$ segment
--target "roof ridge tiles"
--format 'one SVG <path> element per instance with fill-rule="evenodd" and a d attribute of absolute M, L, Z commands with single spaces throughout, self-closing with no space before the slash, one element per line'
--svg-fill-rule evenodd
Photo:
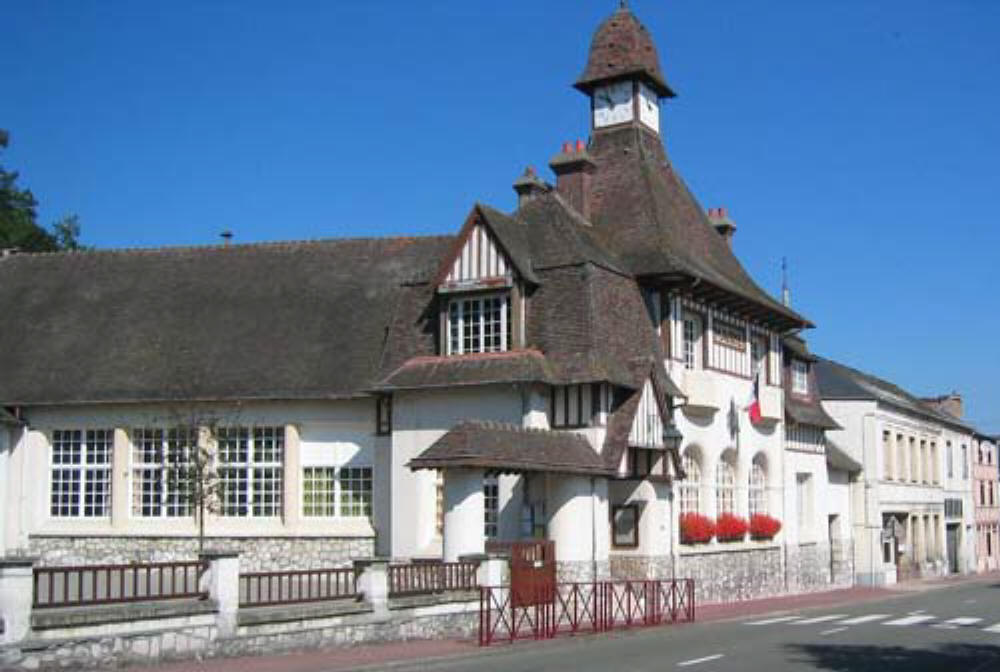
<path fill-rule="evenodd" d="M 169 245 L 146 247 L 99 248 L 49 251 L 22 251 L 1 257 L 5 259 L 109 255 L 133 255 L 211 251 L 245 251 L 256 249 L 296 248 L 347 243 L 370 242 L 401 242 L 442 240 L 452 238 L 455 234 L 430 234 L 414 236 L 365 236 L 329 238 L 298 239 L 225 244 L 219 243 L 200 245 Z"/>

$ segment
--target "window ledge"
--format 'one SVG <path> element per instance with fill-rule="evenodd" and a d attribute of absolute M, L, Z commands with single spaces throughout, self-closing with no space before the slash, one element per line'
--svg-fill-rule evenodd
<path fill-rule="evenodd" d="M 706 544 L 678 544 L 678 554 L 680 557 L 735 552 L 744 552 L 779 549 L 782 544 L 773 540 L 765 541 L 721 542 L 716 541 Z"/>

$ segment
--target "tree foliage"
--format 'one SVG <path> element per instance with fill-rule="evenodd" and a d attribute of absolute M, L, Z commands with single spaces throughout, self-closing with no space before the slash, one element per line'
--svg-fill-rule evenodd
<path fill-rule="evenodd" d="M 65 216 L 47 229 L 37 224 L 37 209 L 38 203 L 30 189 L 22 188 L 17 184 L 19 174 L 0 165 L 0 249 L 13 248 L 29 252 L 37 252 L 81 249 L 78 239 L 80 232 L 78 217 L 74 215 Z M 9 142 L 9 132 L 0 129 L 0 150 L 7 147 Z"/>

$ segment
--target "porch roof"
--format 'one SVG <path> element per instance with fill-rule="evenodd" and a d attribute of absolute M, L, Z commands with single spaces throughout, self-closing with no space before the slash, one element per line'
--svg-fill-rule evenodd
<path fill-rule="evenodd" d="M 411 470 L 468 467 L 500 472 L 516 473 L 523 472 L 552 472 L 609 476 L 612 472 L 585 438 L 575 433 L 523 428 L 511 424 L 470 420 L 459 423 L 408 464 Z"/>
<path fill-rule="evenodd" d="M 827 463 L 832 469 L 843 471 L 850 473 L 857 473 L 862 471 L 862 464 L 858 462 L 852 457 L 842 448 L 828 438 L 826 442 L 826 453 Z"/>

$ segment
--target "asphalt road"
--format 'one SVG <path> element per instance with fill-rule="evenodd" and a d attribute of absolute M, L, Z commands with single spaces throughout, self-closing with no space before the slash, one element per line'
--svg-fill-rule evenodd
<path fill-rule="evenodd" d="M 505 672 L 535 671 L 558 672 L 658 671 L 703 672 L 828 670 L 833 671 L 876 672 L 1000 672 L 1000 584 L 994 579 L 911 593 L 899 593 L 879 601 L 785 612 L 721 622 L 642 629 L 608 635 L 571 638 L 537 644 L 497 645 L 479 655 L 456 660 L 394 665 L 393 670 Z"/>

